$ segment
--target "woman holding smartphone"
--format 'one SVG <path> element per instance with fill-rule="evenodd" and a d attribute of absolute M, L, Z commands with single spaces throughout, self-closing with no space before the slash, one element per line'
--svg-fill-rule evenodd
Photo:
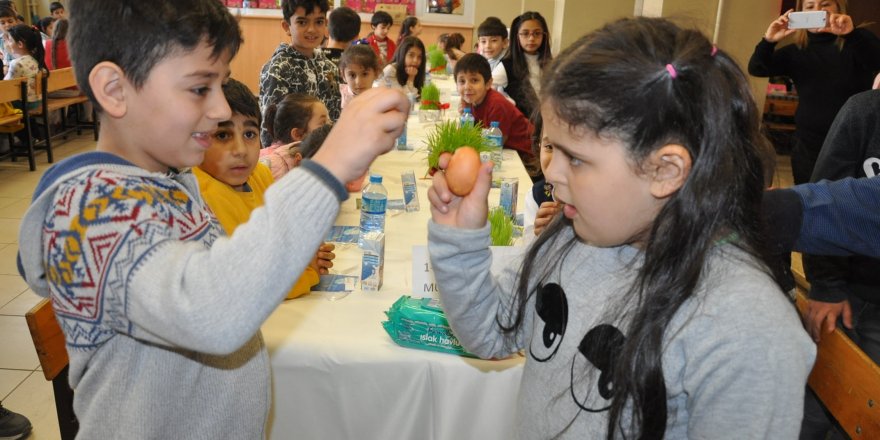
<path fill-rule="evenodd" d="M 791 157 L 792 171 L 795 185 L 810 182 L 817 159 L 831 125 L 840 109 L 851 96 L 871 88 L 875 72 L 880 70 L 880 39 L 866 29 L 855 28 L 851 17 L 846 14 L 846 0 L 799 0 L 796 6 L 797 12 L 825 12 L 825 16 L 812 16 L 806 13 L 792 19 L 790 10 L 772 22 L 751 57 L 748 68 L 750 74 L 761 77 L 783 75 L 791 78 L 797 88 L 799 102 L 795 117 L 796 126 Z M 821 286 L 826 285 L 829 277 L 834 278 L 848 273 L 836 263 L 804 254 L 804 266 L 813 288 L 810 292 L 810 307 L 817 310 L 837 305 L 828 302 Z M 801 440 L 824 439 L 833 426 L 812 391 L 808 390 L 805 397 L 804 415 L 800 436 Z M 793 34 L 795 42 L 776 50 L 776 43 Z M 824 22 L 824 27 L 802 29 L 792 29 Z M 836 432 L 831 438 L 841 438 Z"/>
<path fill-rule="evenodd" d="M 799 98 L 795 119 L 794 143 L 791 154 L 792 170 L 795 185 L 809 182 L 818 155 L 831 124 L 838 111 L 850 96 L 871 88 L 874 75 L 880 68 L 880 39 L 868 30 L 854 27 L 852 19 L 846 12 L 846 0 L 797 0 L 796 11 L 823 11 L 827 12 L 826 27 L 814 29 L 790 29 L 789 16 L 793 11 L 789 10 L 770 24 L 763 38 L 757 45 L 748 65 L 749 74 L 759 77 L 787 76 L 795 83 Z M 776 49 L 777 42 L 795 33 L 795 43 Z"/>

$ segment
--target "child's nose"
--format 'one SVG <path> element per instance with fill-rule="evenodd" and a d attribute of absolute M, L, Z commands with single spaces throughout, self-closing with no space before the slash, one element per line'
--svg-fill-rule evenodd
<path fill-rule="evenodd" d="M 211 98 L 208 102 L 208 108 L 205 116 L 212 120 L 221 121 L 225 121 L 231 119 L 232 115 L 231 109 L 225 97 L 222 92 L 222 88 L 218 86 L 215 91 L 212 91 Z"/>
<path fill-rule="evenodd" d="M 244 141 L 243 136 L 235 136 L 234 148 L 233 148 L 232 154 L 238 157 L 245 155 L 247 151 L 247 147 Z"/>

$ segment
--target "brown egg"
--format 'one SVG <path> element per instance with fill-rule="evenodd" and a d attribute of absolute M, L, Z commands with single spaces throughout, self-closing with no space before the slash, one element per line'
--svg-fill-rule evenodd
<path fill-rule="evenodd" d="M 456 149 L 449 162 L 445 172 L 448 186 L 451 192 L 458 196 L 465 196 L 471 192 L 476 182 L 481 163 L 479 155 L 474 148 L 468 146 L 464 146 Z"/>

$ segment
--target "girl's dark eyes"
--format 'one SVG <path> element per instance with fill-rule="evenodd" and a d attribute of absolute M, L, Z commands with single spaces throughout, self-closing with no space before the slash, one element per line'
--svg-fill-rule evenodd
<path fill-rule="evenodd" d="M 243 133 L 243 137 L 247 140 L 257 139 L 258 135 L 257 131 L 253 130 L 248 130 Z"/>
<path fill-rule="evenodd" d="M 227 131 L 223 130 L 219 131 L 217 131 L 214 135 L 215 139 L 216 139 L 220 141 L 225 141 L 231 138 L 231 133 Z"/>
<path fill-rule="evenodd" d="M 210 87 L 197 87 L 192 89 L 192 92 L 199 96 L 205 96 L 210 91 Z"/>

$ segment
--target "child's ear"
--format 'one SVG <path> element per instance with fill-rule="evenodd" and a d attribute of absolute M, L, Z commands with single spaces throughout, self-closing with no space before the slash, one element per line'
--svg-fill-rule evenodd
<path fill-rule="evenodd" d="M 96 100 L 104 112 L 112 117 L 119 118 L 124 116 L 127 111 L 125 88 L 128 83 L 123 71 L 117 64 L 108 61 L 104 61 L 97 64 L 90 72 L 88 80 Z"/>
<path fill-rule="evenodd" d="M 651 185 L 650 189 L 653 196 L 659 199 L 665 198 L 670 196 L 683 186 L 691 170 L 692 160 L 690 153 L 684 146 L 677 144 L 667 144 L 651 153 L 648 159 L 649 175 L 651 178 Z"/>
<path fill-rule="evenodd" d="M 303 130 L 299 128 L 292 128 L 290 132 L 291 138 L 295 141 L 301 141 L 305 136 L 304 130 Z"/>
<path fill-rule="evenodd" d="M 293 167 L 298 167 L 302 161 L 303 157 L 301 153 L 297 151 L 293 155 Z"/>
<path fill-rule="evenodd" d="M 493 78 L 490 77 L 486 83 L 486 88 L 492 88 Z"/>
<path fill-rule="evenodd" d="M 291 36 L 290 25 L 289 21 L 283 20 L 282 21 L 281 25 L 286 35 Z"/>

